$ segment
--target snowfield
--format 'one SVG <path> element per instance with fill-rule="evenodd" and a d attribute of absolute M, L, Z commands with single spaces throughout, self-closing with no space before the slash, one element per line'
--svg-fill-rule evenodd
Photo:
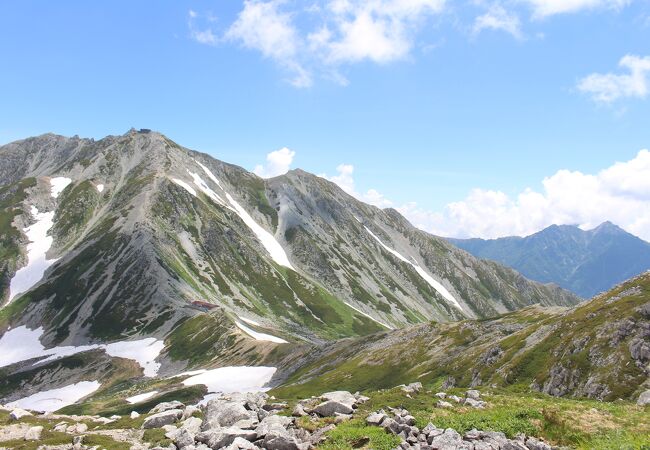
<path fill-rule="evenodd" d="M 134 404 L 139 403 L 149 399 L 156 395 L 159 392 L 155 390 L 153 391 L 144 393 L 127 398 L 126 399 L 127 403 Z"/>
<path fill-rule="evenodd" d="M 29 240 L 27 247 L 27 253 L 28 261 L 27 265 L 18 270 L 10 282 L 10 287 L 9 302 L 17 295 L 25 292 L 41 280 L 45 272 L 57 259 L 47 260 L 46 254 L 53 242 L 53 238 L 48 236 L 48 232 L 53 225 L 54 212 L 39 213 L 37 207 L 31 206 L 31 213 L 36 222 L 23 230 Z"/>
<path fill-rule="evenodd" d="M 236 326 L 242 330 L 243 332 L 247 334 L 254 339 L 258 341 L 265 341 L 277 343 L 289 343 L 285 340 L 268 334 L 257 332 L 246 326 L 237 321 L 235 321 Z"/>
<path fill-rule="evenodd" d="M 6 406 L 12 408 L 20 408 L 43 412 L 52 412 L 72 404 L 96 391 L 102 385 L 97 381 L 82 381 L 77 383 L 60 388 L 40 392 L 7 404 Z"/>
<path fill-rule="evenodd" d="M 86 351 L 97 349 L 103 349 L 109 356 L 131 359 L 137 362 L 143 369 L 144 375 L 148 377 L 156 376 L 160 366 L 155 360 L 164 347 L 164 342 L 153 338 L 130 341 L 123 341 L 106 344 L 96 344 L 80 346 L 63 346 L 46 349 L 40 341 L 43 331 L 42 327 L 30 331 L 25 325 L 9 330 L 0 338 L 0 367 L 7 366 L 21 361 L 25 361 L 33 358 L 46 358 L 39 362 L 47 362 Z"/>
<path fill-rule="evenodd" d="M 99 193 L 102 193 L 104 189 L 104 184 L 99 184 L 95 186 L 97 187 L 96 188 Z"/>
<path fill-rule="evenodd" d="M 179 179 L 173 178 L 172 177 L 172 181 L 183 188 L 196 198 L 197 194 L 195 190 L 187 183 Z"/>
<path fill-rule="evenodd" d="M 411 265 L 422 278 L 440 294 L 450 303 L 462 311 L 462 308 L 457 300 L 453 296 L 441 283 L 437 281 L 416 263 L 409 260 L 395 250 L 389 247 L 380 240 L 368 227 L 364 226 L 367 232 L 387 251 L 402 261 Z"/>
<path fill-rule="evenodd" d="M 225 367 L 211 370 L 207 370 L 200 374 L 186 379 L 182 383 L 187 386 L 200 385 L 205 385 L 208 390 L 208 394 L 199 404 L 204 404 L 217 393 L 248 392 L 257 392 L 269 390 L 263 387 L 270 381 L 277 369 L 274 367 L 264 367 L 240 366 L 238 367 Z"/>
<path fill-rule="evenodd" d="M 73 181 L 69 178 L 65 177 L 56 177 L 50 179 L 51 189 L 51 196 L 54 198 L 58 198 L 59 194 Z"/>
<path fill-rule="evenodd" d="M 246 318 L 239 316 L 239 319 L 251 325 L 256 326 L 261 326 L 259 323 L 251 319 Z"/>

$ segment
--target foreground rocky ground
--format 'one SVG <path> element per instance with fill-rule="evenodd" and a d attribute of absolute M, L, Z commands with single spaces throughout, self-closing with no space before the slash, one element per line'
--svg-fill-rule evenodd
<path fill-rule="evenodd" d="M 650 443 L 650 414 L 647 405 L 566 400 L 520 394 L 451 389 L 427 391 L 419 382 L 362 395 L 341 390 L 303 399 L 281 401 L 264 393 L 241 393 L 215 395 L 198 405 L 186 405 L 178 401 L 160 402 L 147 413 L 105 417 L 32 412 L 19 409 L 0 408 L 0 449 L 134 449 L 204 450 L 213 449 L 244 450 L 307 450 L 316 448 L 325 450 L 359 448 L 382 450 L 400 449 L 429 450 L 550 450 L 554 448 L 646 448 Z"/>

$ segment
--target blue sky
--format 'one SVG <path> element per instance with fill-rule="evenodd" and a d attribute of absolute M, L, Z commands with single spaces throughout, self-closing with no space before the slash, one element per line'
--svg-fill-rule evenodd
<path fill-rule="evenodd" d="M 526 234 L 554 222 L 578 223 L 588 229 L 602 219 L 612 219 L 631 231 L 650 239 L 650 185 L 635 181 L 628 190 L 605 183 L 616 162 L 627 163 L 622 180 L 641 180 L 649 174 L 642 148 L 650 148 L 650 67 L 650 3 L 646 0 L 471 0 L 463 2 L 436 0 L 288 0 L 140 2 L 25 1 L 0 3 L 0 106 L 0 143 L 46 132 L 100 138 L 108 134 L 122 134 L 133 126 L 157 129 L 183 145 L 250 169 L 265 162 L 266 154 L 286 146 L 295 152 L 290 165 L 335 178 L 340 164 L 353 165 L 354 188 L 350 187 L 350 174 L 334 179 L 359 197 L 398 208 L 419 226 L 439 234 L 493 236 L 508 234 Z M 601 183 L 556 214 L 547 211 L 560 209 L 547 182 L 564 169 L 591 176 Z M 537 210 L 519 200 L 527 192 L 539 193 L 546 203 Z M 610 211 L 598 204 L 603 188 L 612 199 Z M 583 202 L 590 202 L 589 211 L 571 211 Z M 561 189 L 585 190 L 583 185 L 563 184 Z M 372 188 L 382 196 L 364 194 Z"/>

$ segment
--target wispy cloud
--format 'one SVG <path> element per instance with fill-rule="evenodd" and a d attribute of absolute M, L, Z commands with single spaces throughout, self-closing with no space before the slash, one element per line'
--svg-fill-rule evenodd
<path fill-rule="evenodd" d="M 508 33 L 517 39 L 523 39 L 523 33 L 521 27 L 521 22 L 517 14 L 506 10 L 501 4 L 495 4 L 490 6 L 486 12 L 475 19 L 472 31 L 475 36 L 486 30 L 496 30 Z"/>
<path fill-rule="evenodd" d="M 619 61 L 619 66 L 628 72 L 619 74 L 613 73 L 600 74 L 596 73 L 592 74 L 584 78 L 579 81 L 577 87 L 580 91 L 589 95 L 596 101 L 604 103 L 610 103 L 620 99 L 629 97 L 644 98 L 648 95 L 650 80 L 650 56 L 642 57 L 634 55 L 626 55 Z"/>
<path fill-rule="evenodd" d="M 603 9 L 618 10 L 632 3 L 632 0 L 520 0 L 524 3 L 526 3 L 533 8 L 534 17 L 539 19 L 548 17 L 553 15 L 571 13 L 575 13 L 587 10 L 594 10 Z"/>

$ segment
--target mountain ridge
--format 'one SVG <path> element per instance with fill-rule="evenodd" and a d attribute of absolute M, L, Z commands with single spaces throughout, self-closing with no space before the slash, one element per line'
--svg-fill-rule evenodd
<path fill-rule="evenodd" d="M 396 211 L 382 210 L 355 200 L 331 182 L 299 169 L 265 181 L 245 169 L 180 146 L 158 132 L 131 130 L 123 135 L 96 140 L 47 134 L 0 146 L 3 161 L 0 178 L 7 256 L 3 263 L 0 290 L 6 300 L 9 281 L 18 269 L 28 264 L 27 240 L 21 230 L 35 222 L 28 207 L 55 212 L 47 258 L 56 260 L 39 282 L 0 311 L 0 329 L 19 325 L 44 326 L 43 342 L 49 345 L 80 344 L 145 336 L 168 338 L 178 329 L 203 321 L 206 313 L 191 303 L 201 300 L 223 308 L 229 332 L 250 339 L 241 326 L 245 320 L 253 321 L 252 330 L 289 340 L 314 342 L 358 335 L 433 319 L 444 321 L 493 315 L 535 303 L 574 305 L 579 299 L 557 288 L 530 282 L 519 274 L 495 263 L 482 261 L 414 227 Z M 50 192 L 53 177 L 69 179 L 69 184 L 55 199 Z M 272 257 L 275 250 L 286 253 L 288 265 Z"/>
<path fill-rule="evenodd" d="M 534 234 L 524 237 L 513 236 L 486 240 L 478 238 L 468 239 L 448 238 L 448 241 L 478 257 L 494 260 L 517 270 L 529 278 L 542 282 L 553 282 L 583 297 L 587 298 L 602 292 L 623 281 L 650 269 L 650 244 L 631 234 L 608 220 L 590 230 L 584 230 L 572 225 L 552 225 Z"/>

